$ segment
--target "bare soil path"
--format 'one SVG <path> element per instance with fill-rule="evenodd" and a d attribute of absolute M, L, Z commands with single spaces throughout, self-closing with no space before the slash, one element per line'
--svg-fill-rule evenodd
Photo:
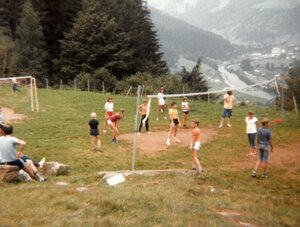
<path fill-rule="evenodd" d="M 25 119 L 26 117 L 26 115 L 22 114 L 16 114 L 14 110 L 9 108 L 2 107 L 2 111 L 4 119 L 4 121 L 8 123 L 21 121 Z"/>

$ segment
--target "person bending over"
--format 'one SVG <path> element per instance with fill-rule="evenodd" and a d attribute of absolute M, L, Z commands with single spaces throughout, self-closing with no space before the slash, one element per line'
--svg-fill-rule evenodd
<path fill-rule="evenodd" d="M 119 133 L 118 126 L 121 119 L 122 121 L 123 117 L 124 119 L 125 109 L 120 109 L 119 113 L 116 114 L 111 117 L 110 118 L 108 121 L 108 125 L 110 126 L 113 131 L 112 142 L 110 143 L 114 144 L 118 142 L 118 140 L 116 138 L 118 131 Z"/>

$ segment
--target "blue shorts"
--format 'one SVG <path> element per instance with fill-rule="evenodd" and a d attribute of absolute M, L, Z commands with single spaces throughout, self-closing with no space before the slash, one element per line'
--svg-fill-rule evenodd
<path fill-rule="evenodd" d="M 255 142 L 256 138 L 256 133 L 249 133 L 247 134 L 248 136 L 249 143 L 251 147 L 252 148 L 256 148 Z"/>
<path fill-rule="evenodd" d="M 21 169 L 23 169 L 27 161 L 25 160 L 29 160 L 27 158 L 22 156 L 23 157 L 21 157 L 18 159 L 13 161 L 7 162 L 1 162 L 0 165 L 8 165 L 17 166 Z"/>
<path fill-rule="evenodd" d="M 260 161 L 269 162 L 269 158 L 270 146 L 268 145 L 264 145 L 260 144 L 259 147 L 259 159 Z"/>
<path fill-rule="evenodd" d="M 99 133 L 98 129 L 91 129 L 90 131 L 90 135 L 93 136 L 98 136 L 99 134 Z"/>
<path fill-rule="evenodd" d="M 227 114 L 228 118 L 230 118 L 232 115 L 232 109 L 226 109 L 224 108 L 222 117 L 225 118 Z"/>

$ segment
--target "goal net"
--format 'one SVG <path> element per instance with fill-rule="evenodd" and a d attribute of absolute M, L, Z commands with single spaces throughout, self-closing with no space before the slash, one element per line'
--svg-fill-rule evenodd
<path fill-rule="evenodd" d="M 34 77 L 30 76 L 22 76 L 18 77 L 10 77 L 0 78 L 0 90 L 1 96 L 8 96 L 13 94 L 14 93 L 19 93 L 24 96 L 24 101 L 25 103 L 27 99 L 30 99 L 30 108 L 32 112 L 34 111 L 39 112 L 38 96 L 37 91 L 36 79 Z"/>

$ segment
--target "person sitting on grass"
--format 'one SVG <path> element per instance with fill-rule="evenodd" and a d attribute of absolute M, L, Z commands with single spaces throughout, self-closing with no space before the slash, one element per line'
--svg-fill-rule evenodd
<path fill-rule="evenodd" d="M 188 101 L 187 97 L 184 97 L 183 100 L 181 107 L 182 108 L 183 116 L 183 127 L 185 128 L 189 128 L 185 125 L 187 124 L 187 120 L 190 108 L 189 107 Z"/>
<path fill-rule="evenodd" d="M 249 156 L 255 155 L 256 154 L 255 149 L 256 151 L 256 139 L 257 129 L 259 128 L 259 124 L 258 120 L 254 115 L 254 111 L 249 111 L 248 114 L 248 118 L 247 116 L 245 120 L 246 124 L 246 129 L 248 137 L 248 138 L 250 145 L 250 151 Z"/>
<path fill-rule="evenodd" d="M 110 96 L 105 104 L 104 108 L 105 110 L 105 119 L 103 129 L 103 133 L 105 134 L 106 132 L 107 122 L 110 117 L 113 116 L 113 109 L 114 105 L 112 101 L 113 101 L 113 98 L 111 97 Z"/>
<path fill-rule="evenodd" d="M 118 140 L 116 138 L 118 131 L 119 133 L 118 126 L 121 119 L 122 121 L 123 117 L 124 119 L 125 109 L 121 108 L 123 109 L 120 109 L 119 113 L 116 114 L 109 118 L 108 123 L 108 124 L 111 128 L 113 131 L 112 142 L 110 143 L 114 144 L 118 142 Z"/>
<path fill-rule="evenodd" d="M 147 117 L 147 113 L 148 107 L 147 99 L 144 99 L 143 102 L 143 104 L 139 106 L 139 113 L 142 115 L 140 124 L 139 128 L 138 135 L 140 135 L 143 124 L 144 119 Z M 145 122 L 146 130 L 147 135 L 148 134 L 152 134 L 151 133 L 149 130 L 149 123 L 148 125 L 149 116 Z M 149 114 L 151 110 L 151 105 L 149 108 Z"/>
<path fill-rule="evenodd" d="M 192 153 L 193 159 L 193 166 L 195 166 L 199 173 L 205 172 L 204 171 L 201 166 L 199 160 L 197 156 L 197 152 L 200 150 L 201 146 L 200 139 L 200 134 L 199 121 L 196 117 L 195 119 L 193 119 L 191 123 L 191 127 L 193 128 L 192 137 L 190 148 L 192 150 L 193 154 Z"/>
<path fill-rule="evenodd" d="M 262 177 L 264 178 L 268 178 L 268 176 L 266 172 L 267 170 L 269 159 L 269 151 L 274 152 L 272 140 L 272 134 L 270 128 L 269 130 L 270 124 L 270 120 L 266 118 L 265 117 L 262 121 L 262 123 L 263 127 L 259 128 L 259 129 L 257 133 L 257 143 L 259 147 L 259 159 L 256 164 L 255 168 L 252 174 L 252 177 L 256 177 L 257 172 L 259 167 L 262 162 L 263 164 L 263 173 Z"/>
<path fill-rule="evenodd" d="M 231 123 L 230 122 L 232 114 L 234 111 L 235 99 L 233 95 L 231 90 L 229 90 L 228 89 L 227 94 L 224 95 L 223 99 L 224 103 L 224 107 L 223 114 L 219 128 L 222 128 L 223 126 L 224 120 L 225 122 L 226 115 L 228 116 L 228 120 L 227 125 L 228 127 L 232 127 Z"/>
<path fill-rule="evenodd" d="M 24 170 L 30 177 L 30 178 L 40 182 L 42 182 L 46 181 L 46 179 L 40 176 L 37 171 L 36 167 L 34 165 L 33 161 L 31 160 L 27 157 L 23 155 L 23 150 L 26 145 L 26 142 L 18 139 L 12 135 L 13 133 L 13 127 L 10 125 L 5 125 L 3 128 L 5 135 L 0 137 L 0 154 L 1 160 L 0 165 L 10 165 L 19 167 L 19 169 Z M 18 145 L 20 145 L 20 148 L 18 153 L 17 154 L 16 147 Z"/>
<path fill-rule="evenodd" d="M 89 128 L 91 137 L 91 143 L 93 152 L 94 151 L 96 150 L 94 141 L 96 137 L 97 140 L 98 148 L 99 151 L 101 151 L 101 142 L 99 134 L 99 123 L 97 119 L 96 121 L 96 113 L 92 113 L 91 116 L 92 119 L 90 120 L 88 124 L 89 124 Z"/>
<path fill-rule="evenodd" d="M 170 118 L 171 124 L 170 129 L 167 140 L 167 146 L 169 146 L 171 145 L 170 142 L 172 135 L 174 138 L 174 142 L 178 143 L 182 142 L 176 137 L 177 135 L 178 124 L 179 125 L 181 125 L 180 120 L 178 116 L 177 106 L 176 102 L 173 102 L 171 105 L 172 108 L 169 111 Z"/>

